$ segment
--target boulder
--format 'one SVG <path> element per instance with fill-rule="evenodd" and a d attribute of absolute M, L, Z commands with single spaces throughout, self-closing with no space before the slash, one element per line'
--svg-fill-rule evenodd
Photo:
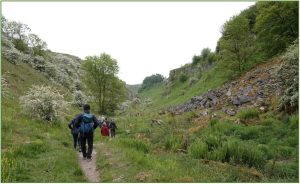
<path fill-rule="evenodd" d="M 196 103 L 202 101 L 203 97 L 201 96 L 195 96 L 191 98 L 191 103 Z"/>
<path fill-rule="evenodd" d="M 237 113 L 233 110 L 235 109 L 226 109 L 224 110 L 225 114 L 232 116 L 233 116 Z"/>
<path fill-rule="evenodd" d="M 252 102 L 250 101 L 254 99 L 253 98 L 245 95 L 240 95 L 242 96 L 236 96 L 232 98 L 232 102 L 234 106 L 235 105 L 239 106 L 248 102 Z"/>

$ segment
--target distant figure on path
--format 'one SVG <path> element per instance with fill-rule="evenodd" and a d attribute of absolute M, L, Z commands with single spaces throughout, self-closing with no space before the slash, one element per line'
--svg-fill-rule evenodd
<path fill-rule="evenodd" d="M 77 144 L 78 142 L 79 152 L 81 152 L 81 143 L 79 133 L 79 128 L 76 127 L 75 124 L 76 119 L 80 116 L 80 114 L 76 116 L 68 125 L 69 129 L 71 129 L 71 133 L 73 137 L 74 144 L 73 145 L 75 150 L 77 146 Z"/>
<path fill-rule="evenodd" d="M 86 159 L 91 160 L 92 158 L 93 143 L 94 129 L 96 129 L 98 125 L 98 121 L 94 115 L 90 113 L 90 105 L 87 104 L 83 106 L 83 109 L 84 113 L 77 117 L 75 121 L 75 126 L 80 129 L 79 130 L 81 139 L 81 144 L 83 159 Z M 88 149 L 86 152 L 86 141 L 88 144 Z"/>
<path fill-rule="evenodd" d="M 107 118 L 106 121 L 103 122 L 101 129 L 101 135 L 104 136 L 109 136 L 109 129 L 107 123 Z"/>
<path fill-rule="evenodd" d="M 105 119 L 104 115 L 100 115 L 99 118 L 99 127 L 101 128 L 103 123 Z"/>
<path fill-rule="evenodd" d="M 114 120 L 112 119 L 109 123 L 109 127 L 108 125 L 109 129 L 109 133 L 110 137 L 115 137 L 115 133 L 117 128 L 117 126 Z"/>

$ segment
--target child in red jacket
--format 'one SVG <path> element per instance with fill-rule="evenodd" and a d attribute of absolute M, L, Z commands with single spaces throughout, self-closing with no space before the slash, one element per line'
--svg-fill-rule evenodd
<path fill-rule="evenodd" d="M 106 122 L 104 122 L 101 128 L 101 135 L 104 136 L 109 136 L 109 130 L 108 126 Z"/>

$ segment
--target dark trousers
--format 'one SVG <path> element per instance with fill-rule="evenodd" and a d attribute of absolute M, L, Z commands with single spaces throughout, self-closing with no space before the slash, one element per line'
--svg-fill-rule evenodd
<path fill-rule="evenodd" d="M 81 136 L 81 145 L 83 157 L 91 158 L 93 147 L 93 134 L 89 134 L 91 135 L 87 135 Z M 86 153 L 86 150 L 86 141 L 88 145 L 88 149 Z"/>
<path fill-rule="evenodd" d="M 78 142 L 78 146 L 81 146 L 81 142 L 80 139 L 81 139 L 79 135 L 80 134 L 72 134 L 73 137 L 74 147 L 76 150 L 77 144 Z"/>
<path fill-rule="evenodd" d="M 110 133 L 111 137 L 115 137 L 115 129 L 110 129 Z"/>

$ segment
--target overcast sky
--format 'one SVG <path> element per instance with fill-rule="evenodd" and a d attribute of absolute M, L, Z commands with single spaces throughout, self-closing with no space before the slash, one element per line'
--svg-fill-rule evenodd
<path fill-rule="evenodd" d="M 72 2 L 2 2 L 2 14 L 9 20 L 13 20 L 22 22 L 28 25 L 34 33 L 47 42 L 48 48 L 52 51 L 71 54 L 79 57 L 83 59 L 87 56 L 92 55 L 99 55 L 104 52 L 117 59 L 120 70 L 118 76 L 128 84 L 134 84 L 141 83 L 146 76 L 157 73 L 161 74 L 168 78 L 169 71 L 191 62 L 193 55 L 199 55 L 204 47 L 210 47 L 214 52 L 217 41 L 221 35 L 220 31 L 222 26 L 229 18 L 250 6 L 255 2 L 174 2 L 169 3 L 155 2 Z"/>

